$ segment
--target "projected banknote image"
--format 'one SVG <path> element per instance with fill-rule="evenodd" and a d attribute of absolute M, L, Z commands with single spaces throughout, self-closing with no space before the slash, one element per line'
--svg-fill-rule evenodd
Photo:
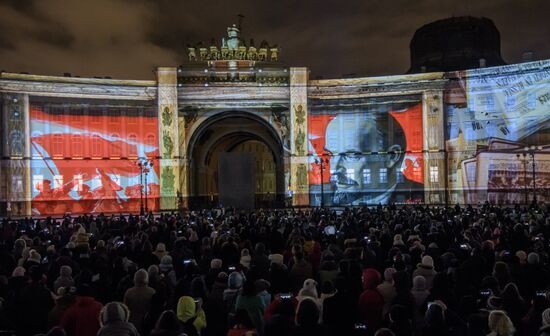
<path fill-rule="evenodd" d="M 417 202 L 423 201 L 422 118 L 422 108 L 416 99 L 413 103 L 361 105 L 351 106 L 342 102 L 342 107 L 313 107 L 308 120 L 310 160 L 310 204 L 320 205 L 322 196 L 324 205 L 331 206 L 338 206 Z"/>
<path fill-rule="evenodd" d="M 550 175 L 550 73 L 548 60 L 517 65 L 465 71 L 457 74 L 463 93 L 463 103 L 452 103 L 447 106 L 447 148 L 450 158 L 450 182 L 456 190 L 463 190 L 463 195 L 455 195 L 453 201 L 472 203 L 488 201 L 502 203 L 530 202 L 536 193 L 539 201 L 550 201 L 548 173 Z"/>
<path fill-rule="evenodd" d="M 154 210 L 158 209 L 159 185 L 158 143 L 157 134 L 157 119 L 151 116 L 140 116 L 125 112 L 123 107 L 112 111 L 104 108 L 99 110 L 109 114 L 94 115 L 97 111 L 86 114 L 71 114 L 61 115 L 52 109 L 45 109 L 42 105 L 35 106 L 31 105 L 30 113 L 31 123 L 31 146 L 32 158 L 31 169 L 33 214 L 38 215 L 49 214 L 120 212 L 139 211 L 141 191 L 145 192 L 144 180 L 136 161 L 138 157 L 150 159 L 153 163 L 153 169 L 147 173 L 147 187 L 148 209 Z"/>

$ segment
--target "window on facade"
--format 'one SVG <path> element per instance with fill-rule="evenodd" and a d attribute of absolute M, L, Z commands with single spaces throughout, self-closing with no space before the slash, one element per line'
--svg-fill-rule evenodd
<path fill-rule="evenodd" d="M 95 134 L 92 137 L 91 142 L 92 156 L 95 157 L 102 157 L 101 139 L 100 139 L 99 135 Z"/>
<path fill-rule="evenodd" d="M 382 183 L 387 183 L 387 168 L 380 168 L 379 173 L 379 182 Z"/>
<path fill-rule="evenodd" d="M 130 134 L 128 137 L 128 145 L 127 143 L 128 149 L 128 156 L 131 157 L 135 157 L 138 155 L 137 148 L 137 135 L 135 134 Z"/>
<path fill-rule="evenodd" d="M 370 168 L 366 168 L 364 169 L 363 170 L 362 176 L 363 180 L 363 184 L 370 184 L 371 182 L 371 172 Z"/>
<path fill-rule="evenodd" d="M 346 169 L 346 175 L 347 179 L 351 179 L 354 180 L 355 176 L 354 177 L 355 172 L 353 168 L 348 168 L 350 169 Z"/>
<path fill-rule="evenodd" d="M 418 180 L 423 179 L 422 177 L 421 168 L 416 166 L 414 167 L 413 168 L 413 176 Z"/>
<path fill-rule="evenodd" d="M 330 179 L 329 177 L 330 182 L 335 183 L 337 180 L 336 176 L 332 175 L 334 174 L 334 170 L 330 170 Z"/>
<path fill-rule="evenodd" d="M 113 134 L 110 136 L 114 139 L 113 140 L 110 144 L 111 152 L 111 156 L 116 157 L 120 157 L 121 155 L 121 150 L 120 145 L 121 147 L 121 142 L 122 141 L 118 140 L 119 136 L 118 134 Z"/>
<path fill-rule="evenodd" d="M 63 185 L 63 176 L 61 175 L 54 175 L 53 180 L 53 187 L 54 189 L 61 188 Z"/>
<path fill-rule="evenodd" d="M 59 134 L 54 134 L 53 137 L 52 142 L 53 140 L 53 156 L 62 156 L 63 154 L 63 137 L 62 135 L 58 133 Z"/>
<path fill-rule="evenodd" d="M 39 190 L 42 190 L 43 182 L 44 180 L 43 175 L 33 175 L 32 184 L 33 182 L 33 192 L 37 193 L 41 191 Z"/>
<path fill-rule="evenodd" d="M 73 179 L 74 181 L 74 189 L 79 192 L 83 190 L 83 179 L 82 175 L 74 175 Z"/>
<path fill-rule="evenodd" d="M 396 182 L 399 183 L 403 183 L 404 181 L 404 177 L 402 171 L 398 169 L 397 171 L 396 169 Z"/>
<path fill-rule="evenodd" d="M 156 148 L 158 145 L 156 144 L 155 137 L 153 134 L 148 134 L 146 137 L 146 145 L 150 147 Z M 149 150 L 151 150 L 150 148 Z"/>
<path fill-rule="evenodd" d="M 429 173 L 430 171 L 430 182 L 433 183 L 437 183 L 439 180 L 438 171 L 438 167 L 436 166 L 430 166 Z"/>
<path fill-rule="evenodd" d="M 16 175 L 12 177 L 12 190 L 16 193 L 22 193 L 23 191 L 23 180 L 21 176 L 17 175 Z"/>
<path fill-rule="evenodd" d="M 72 149 L 72 155 L 75 157 L 82 157 L 82 136 L 79 134 L 73 134 L 72 137 L 72 141 L 71 145 Z"/>

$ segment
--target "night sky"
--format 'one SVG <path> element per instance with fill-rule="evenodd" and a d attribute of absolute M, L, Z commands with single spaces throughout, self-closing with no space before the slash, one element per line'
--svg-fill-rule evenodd
<path fill-rule="evenodd" d="M 501 33 L 502 56 L 507 63 L 519 62 L 524 51 L 534 51 L 534 59 L 550 59 L 550 0 L 465 0 L 455 1 L 433 0 L 235 0 L 170 1 L 166 0 L 0 0 L 0 69 L 12 72 L 27 72 L 35 74 L 60 75 L 65 72 L 83 76 L 110 76 L 114 78 L 154 79 L 153 69 L 157 66 L 177 66 L 186 59 L 185 45 L 202 41 L 208 46 L 212 37 L 219 43 L 229 25 L 236 22 L 238 13 L 244 14 L 243 37 L 247 40 L 254 37 L 257 47 L 263 39 L 282 48 L 282 60 L 290 66 L 307 66 L 312 70 L 312 77 L 334 78 L 347 74 L 370 76 L 405 73 L 409 66 L 409 42 L 417 28 L 432 21 L 453 16 L 471 15 L 491 18 Z"/>

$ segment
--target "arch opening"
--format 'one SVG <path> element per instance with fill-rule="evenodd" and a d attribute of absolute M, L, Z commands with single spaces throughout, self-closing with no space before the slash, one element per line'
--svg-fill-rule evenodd
<path fill-rule="evenodd" d="M 284 199 L 284 165 L 282 144 L 279 136 L 276 131 L 265 119 L 252 113 L 236 111 L 227 111 L 215 115 L 202 122 L 192 135 L 188 147 L 189 169 L 188 187 L 189 193 L 189 207 L 193 209 L 217 207 L 222 206 L 246 209 L 264 207 L 280 207 Z"/>

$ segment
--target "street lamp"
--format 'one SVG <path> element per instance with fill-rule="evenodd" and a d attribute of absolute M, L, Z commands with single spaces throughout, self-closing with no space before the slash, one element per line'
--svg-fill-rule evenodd
<path fill-rule="evenodd" d="M 325 158 L 322 156 L 321 158 L 317 159 L 317 158 L 314 160 L 316 164 L 320 166 L 321 188 L 321 207 L 324 207 L 324 173 L 323 175 L 324 170 L 324 166 L 325 164 L 329 164 L 330 162 L 329 158 Z"/>
<path fill-rule="evenodd" d="M 516 156 L 519 160 L 522 156 L 521 162 L 523 163 L 524 183 L 524 202 L 526 206 L 528 203 L 528 195 L 527 176 L 527 164 L 528 160 L 526 158 L 527 153 L 523 153 L 519 154 L 516 154 Z"/>
<path fill-rule="evenodd" d="M 140 170 L 140 215 L 144 215 L 144 211 L 148 213 L 148 184 L 147 177 L 149 172 L 153 167 L 153 161 L 146 158 L 141 158 L 136 162 Z M 143 195 L 145 192 L 145 210 L 144 208 Z M 145 185 L 145 190 L 143 189 Z"/>
<path fill-rule="evenodd" d="M 526 168 L 525 166 L 527 162 L 526 157 L 528 154 L 531 158 L 532 162 L 532 173 L 533 187 L 532 185 L 533 193 L 533 203 L 537 203 L 536 186 L 536 167 L 535 156 L 537 152 L 538 151 L 542 150 L 542 146 L 536 146 L 532 145 L 527 147 L 525 147 L 523 153 L 521 153 L 524 159 L 524 168 L 525 180 L 526 178 Z M 527 202 L 527 186 L 525 183 L 526 195 L 526 204 Z M 517 154 L 518 159 L 519 158 L 519 154 Z"/>

